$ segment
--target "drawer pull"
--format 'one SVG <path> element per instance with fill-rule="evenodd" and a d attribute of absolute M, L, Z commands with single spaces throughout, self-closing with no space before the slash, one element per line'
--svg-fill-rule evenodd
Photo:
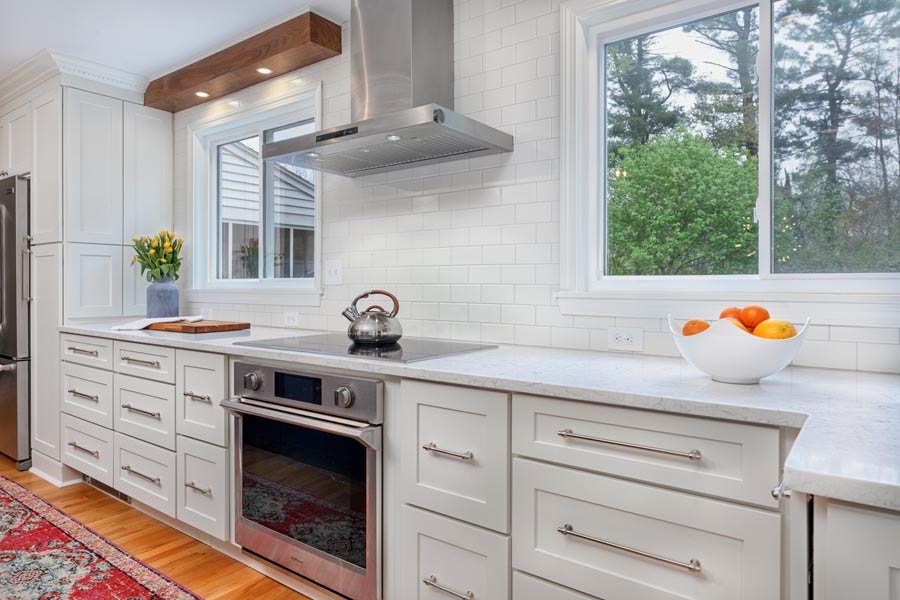
<path fill-rule="evenodd" d="M 99 356 L 99 350 L 91 350 L 80 348 L 76 346 L 68 346 L 67 349 L 71 352 L 76 354 L 80 354 L 97 357 Z"/>
<path fill-rule="evenodd" d="M 212 491 L 211 487 L 204 488 L 200 487 L 193 481 L 184 482 L 184 486 L 194 490 L 205 495 L 211 495 Z"/>
<path fill-rule="evenodd" d="M 160 419 L 162 413 L 149 411 L 135 407 L 129 404 L 122 404 L 121 406 L 123 409 L 153 418 Z"/>
<path fill-rule="evenodd" d="M 556 529 L 560 534 L 574 537 L 633 554 L 682 568 L 698 574 L 701 570 L 701 565 L 698 559 L 692 559 L 688 562 L 684 562 L 664 557 L 598 538 L 575 531 L 571 524 L 566 523 Z"/>
<path fill-rule="evenodd" d="M 120 468 L 125 471 L 149 482 L 154 484 L 159 485 L 161 481 L 159 477 L 155 477 L 149 476 L 134 469 L 128 465 L 124 465 Z"/>
<path fill-rule="evenodd" d="M 67 443 L 69 446 L 75 449 L 85 453 L 90 454 L 96 458 L 99 458 L 99 451 L 95 450 L 91 450 L 79 445 L 76 442 L 72 441 Z"/>
<path fill-rule="evenodd" d="M 76 389 L 72 388 L 67 391 L 72 395 L 81 398 L 94 401 L 99 401 L 99 395 L 93 395 L 81 392 Z"/>
<path fill-rule="evenodd" d="M 206 402 L 210 402 L 212 398 L 208 395 L 197 394 L 191 391 L 182 392 L 184 397 Z"/>
<path fill-rule="evenodd" d="M 463 594 L 439 584 L 435 575 L 431 575 L 423 579 L 422 582 L 427 586 L 434 587 L 434 588 L 460 600 L 474 600 L 475 596 L 471 591 L 467 591 Z"/>
<path fill-rule="evenodd" d="M 565 438 L 569 438 L 588 441 L 605 444 L 657 453 L 684 458 L 694 461 L 699 461 L 702 457 L 701 453 L 698 449 L 693 449 L 687 452 L 666 449 L 636 444 L 613 440 L 578 434 L 574 433 L 571 429 L 558 430 L 558 436 Z"/>
<path fill-rule="evenodd" d="M 433 442 L 422 446 L 422 448 L 426 451 L 453 457 L 465 461 L 471 461 L 474 457 L 473 453 L 469 451 L 463 452 L 457 452 L 438 448 Z"/>
<path fill-rule="evenodd" d="M 122 360 L 126 362 L 155 368 L 160 368 L 160 361 L 151 361 L 142 359 L 134 358 L 126 355 L 122 355 Z"/>

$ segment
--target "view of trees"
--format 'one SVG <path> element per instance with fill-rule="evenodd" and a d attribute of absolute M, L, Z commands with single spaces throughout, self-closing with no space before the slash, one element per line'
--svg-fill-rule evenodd
<path fill-rule="evenodd" d="M 607 213 L 608 274 L 619 275 L 681 275 L 752 274 L 758 271 L 758 229 L 752 218 L 758 187 L 759 135 L 759 91 L 757 65 L 759 50 L 759 13 L 755 6 L 687 25 L 610 44 L 606 47 L 607 81 L 608 208 Z M 780 0 L 774 4 L 775 99 L 773 164 L 774 272 L 887 272 L 900 270 L 900 0 Z"/>

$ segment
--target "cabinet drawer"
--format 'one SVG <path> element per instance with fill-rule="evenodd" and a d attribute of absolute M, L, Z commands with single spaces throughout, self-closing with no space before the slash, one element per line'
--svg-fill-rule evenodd
<path fill-rule="evenodd" d="M 175 449 L 175 413 L 174 386 L 163 383 L 153 382 L 124 375 L 117 375 L 115 379 L 114 412 L 116 430 L 148 442 L 173 450 Z"/>
<path fill-rule="evenodd" d="M 156 381 L 174 384 L 175 380 L 175 350 L 167 347 L 116 341 L 114 347 L 115 372 L 123 374 L 146 378 Z"/>
<path fill-rule="evenodd" d="M 512 451 L 516 454 L 726 498 L 731 498 L 775 509 L 779 503 L 771 497 L 771 490 L 780 479 L 779 430 L 775 428 L 735 423 L 649 411 L 515 394 L 513 401 Z"/>
<path fill-rule="evenodd" d="M 465 598 L 468 592 L 475 599 L 505 600 L 509 598 L 509 538 L 504 536 L 404 505 L 402 509 L 400 564 L 399 598 L 406 600 L 426 600 L 456 597 Z"/>
<path fill-rule="evenodd" d="M 177 433 L 221 446 L 227 446 L 227 413 L 218 403 L 227 397 L 226 384 L 227 361 L 225 355 L 181 350 L 176 351 L 176 427 Z"/>
<path fill-rule="evenodd" d="M 75 364 L 62 363 L 62 380 L 61 385 L 62 411 L 72 415 L 110 429 L 113 427 L 113 380 L 114 376 L 111 372 Z"/>
<path fill-rule="evenodd" d="M 229 496 L 228 475 L 228 450 L 223 448 L 178 435 L 177 442 L 177 518 L 182 521 L 222 540 L 229 540 L 228 500 Z"/>
<path fill-rule="evenodd" d="M 508 484 L 509 462 L 508 435 L 508 397 L 506 393 L 404 380 L 400 412 L 401 452 L 401 492 L 403 501 L 502 532 L 508 533 Z"/>
<path fill-rule="evenodd" d="M 766 600 L 780 597 L 780 515 L 764 510 L 744 507 L 590 473 L 516 458 L 513 462 L 513 566 L 605 600 L 684 600 Z"/>
<path fill-rule="evenodd" d="M 61 334 L 60 339 L 61 344 L 60 355 L 63 361 L 112 370 L 113 342 L 107 339 L 69 334 Z"/>
<path fill-rule="evenodd" d="M 115 432 L 115 489 L 171 517 L 176 517 L 176 457 L 175 453 L 120 433 Z"/>
<path fill-rule="evenodd" d="M 114 481 L 113 472 L 114 465 L 113 438 L 113 431 L 63 413 L 61 417 L 62 431 L 62 462 L 104 484 L 112 486 Z"/>
<path fill-rule="evenodd" d="M 594 600 L 593 598 L 563 587 L 518 571 L 514 571 L 512 579 L 513 583 L 513 598 L 516 600 Z"/>

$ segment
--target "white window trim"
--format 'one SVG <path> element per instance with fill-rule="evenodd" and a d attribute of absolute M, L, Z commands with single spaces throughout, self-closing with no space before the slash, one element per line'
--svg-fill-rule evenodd
<path fill-rule="evenodd" d="M 323 217 L 322 202 L 322 174 L 316 173 L 315 246 L 314 279 L 216 280 L 217 253 L 211 250 L 217 236 L 216 155 L 218 145 L 239 139 L 243 131 L 253 136 L 261 129 L 269 129 L 309 118 L 309 103 L 313 104 L 316 127 L 321 127 L 323 119 L 322 105 L 323 83 L 300 79 L 301 86 L 292 81 L 289 93 L 246 104 L 226 97 L 218 103 L 224 108 L 210 116 L 188 123 L 187 130 L 188 157 L 186 162 L 188 186 L 189 226 L 193 234 L 192 288 L 185 291 L 188 302 L 276 305 L 319 306 L 323 295 L 321 278 Z M 305 99 L 308 103 L 302 108 L 297 108 Z M 240 105 L 232 110 L 230 103 Z"/>
<path fill-rule="evenodd" d="M 716 316 L 724 303 L 761 302 L 784 318 L 801 321 L 810 315 L 816 324 L 836 323 L 865 326 L 900 326 L 900 274 L 822 274 L 780 275 L 768 273 L 771 235 L 771 185 L 760 186 L 759 216 L 761 249 L 759 276 L 707 277 L 602 277 L 600 264 L 604 202 L 597 202 L 605 175 L 602 140 L 603 120 L 601 85 L 601 36 L 607 40 L 665 28 L 689 20 L 710 16 L 756 3 L 760 4 L 760 29 L 771 28 L 769 0 L 677 0 L 569 0 L 560 6 L 561 111 L 560 116 L 561 158 L 560 255 L 561 287 L 556 297 L 563 314 L 663 318 L 670 313 L 679 317 Z M 771 48 L 760 47 L 760 98 L 770 98 Z M 771 147 L 770 131 L 766 127 L 760 128 L 760 147 Z M 771 181 L 771 165 L 760 162 L 760 181 Z M 772 111 L 771 103 L 760 102 L 760 120 L 765 123 Z"/>

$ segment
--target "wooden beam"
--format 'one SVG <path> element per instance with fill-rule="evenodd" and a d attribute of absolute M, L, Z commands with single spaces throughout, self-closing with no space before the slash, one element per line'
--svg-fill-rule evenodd
<path fill-rule="evenodd" d="M 341 54 L 341 26 L 313 13 L 307 12 L 171 73 L 151 81 L 144 94 L 144 105 L 172 112 L 177 112 L 226 95 L 275 77 Z M 258 68 L 271 69 L 271 74 L 259 74 Z M 205 92 L 209 97 L 198 97 L 196 92 Z"/>

